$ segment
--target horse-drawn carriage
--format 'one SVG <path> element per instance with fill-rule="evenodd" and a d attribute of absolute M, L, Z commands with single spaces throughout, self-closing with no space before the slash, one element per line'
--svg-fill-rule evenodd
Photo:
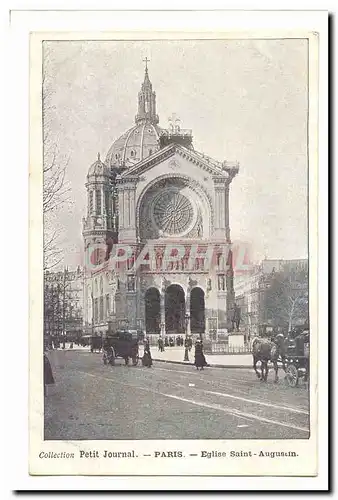
<path fill-rule="evenodd" d="M 289 386 L 296 387 L 300 379 L 302 379 L 306 382 L 309 378 L 309 332 L 305 330 L 293 338 L 290 338 L 288 342 L 286 356 L 284 361 L 286 368 L 286 380 Z"/>
<path fill-rule="evenodd" d="M 283 331 L 271 327 L 267 327 L 264 332 L 265 336 L 255 337 L 252 342 L 252 351 L 254 364 L 253 366 L 258 378 L 263 381 L 267 381 L 269 369 L 269 363 L 273 365 L 275 373 L 275 382 L 278 382 L 278 369 L 281 362 L 285 373 L 285 379 L 289 386 L 296 387 L 300 379 L 307 381 L 309 377 L 309 331 L 302 328 L 295 330 L 285 339 Z M 257 369 L 257 363 L 261 362 L 261 375 Z"/>
<path fill-rule="evenodd" d="M 83 347 L 90 347 L 91 352 L 98 351 L 102 350 L 102 338 L 101 336 L 93 335 L 84 335 L 78 339 L 78 343 Z"/>
<path fill-rule="evenodd" d="M 143 339 L 143 335 L 140 331 L 134 330 L 118 330 L 105 338 L 103 345 L 103 362 L 105 365 L 109 364 L 114 366 L 116 358 L 123 358 L 127 366 L 129 363 L 130 358 L 134 367 L 139 363 L 139 342 Z"/>

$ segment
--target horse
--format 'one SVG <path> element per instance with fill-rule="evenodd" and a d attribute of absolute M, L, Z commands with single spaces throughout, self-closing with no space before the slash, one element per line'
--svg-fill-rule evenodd
<path fill-rule="evenodd" d="M 255 337 L 252 342 L 253 366 L 257 376 L 262 381 L 267 382 L 268 372 L 269 371 L 268 364 L 269 360 L 273 362 L 275 373 L 275 378 L 274 382 L 278 383 L 278 360 L 280 356 L 282 359 L 284 372 L 286 371 L 285 362 L 285 343 L 283 334 L 278 334 L 273 341 L 267 340 L 269 339 Z M 259 360 L 261 363 L 261 374 L 259 374 L 256 365 Z"/>

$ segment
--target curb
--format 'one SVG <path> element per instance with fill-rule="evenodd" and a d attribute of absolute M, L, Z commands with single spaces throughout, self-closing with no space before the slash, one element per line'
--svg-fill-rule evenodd
<path fill-rule="evenodd" d="M 207 367 L 214 368 L 239 368 L 248 369 L 253 368 L 249 365 L 230 365 L 214 364 L 210 364 L 208 363 Z M 194 363 L 190 362 L 180 361 L 173 361 L 169 360 L 157 359 L 153 358 L 153 361 L 167 363 L 171 364 L 175 364 L 189 366 L 194 366 Z"/>

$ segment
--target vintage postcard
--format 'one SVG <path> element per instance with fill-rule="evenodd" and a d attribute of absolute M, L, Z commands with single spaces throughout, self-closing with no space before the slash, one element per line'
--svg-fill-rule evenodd
<path fill-rule="evenodd" d="M 167 32 L 31 33 L 30 46 L 30 143 L 31 303 L 30 346 L 30 447 L 29 470 L 31 475 L 194 476 L 316 476 L 317 470 L 317 267 L 317 174 L 318 34 L 299 30 L 290 32 Z"/>

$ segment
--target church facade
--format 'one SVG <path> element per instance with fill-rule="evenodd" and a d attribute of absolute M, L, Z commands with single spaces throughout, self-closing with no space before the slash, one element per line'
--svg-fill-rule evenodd
<path fill-rule="evenodd" d="M 217 332 L 228 328 L 234 296 L 229 213 L 230 186 L 239 169 L 238 163 L 219 162 L 194 150 L 191 130 L 182 130 L 176 120 L 172 121 L 168 129 L 161 128 L 156 110 L 156 97 L 146 66 L 144 81 L 138 96 L 138 109 L 134 125 L 112 144 L 104 161 L 100 158 L 89 168 L 86 185 L 87 193 L 87 213 L 83 221 L 83 235 L 87 265 L 84 283 L 84 321 L 87 331 L 105 336 L 108 330 L 120 328 L 141 329 L 149 336 L 185 334 L 215 336 Z"/>

